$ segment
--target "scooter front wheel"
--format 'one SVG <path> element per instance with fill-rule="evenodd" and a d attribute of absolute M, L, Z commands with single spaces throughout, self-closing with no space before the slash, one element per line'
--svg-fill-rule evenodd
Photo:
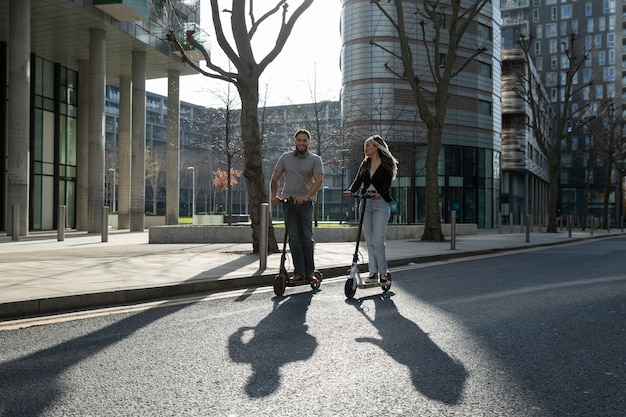
<path fill-rule="evenodd" d="M 273 286 L 274 292 L 276 296 L 281 296 L 284 294 L 286 286 L 286 282 L 284 276 L 281 274 L 277 274 L 274 280 Z"/>
<path fill-rule="evenodd" d="M 344 286 L 344 290 L 345 296 L 349 299 L 353 298 L 356 292 L 356 288 L 354 288 L 354 279 L 352 278 L 348 278 L 350 279 L 347 279 Z"/>

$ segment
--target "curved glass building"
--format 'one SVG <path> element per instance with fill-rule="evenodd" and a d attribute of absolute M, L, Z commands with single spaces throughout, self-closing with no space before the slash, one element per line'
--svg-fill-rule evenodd
<path fill-rule="evenodd" d="M 398 58 L 400 45 L 397 32 L 390 22 L 370 0 L 342 0 L 341 32 L 342 36 L 341 68 L 342 72 L 342 114 L 344 126 L 356 141 L 362 141 L 374 133 L 382 135 L 400 162 L 399 175 L 393 186 L 393 196 L 399 202 L 398 222 L 419 223 L 424 221 L 425 162 L 427 130 L 418 110 L 416 100 L 408 83 L 397 76 L 404 71 Z M 500 15 L 499 2 L 489 2 L 470 24 L 457 51 L 459 67 L 465 61 L 470 60 L 450 84 L 439 166 L 440 206 L 442 220 L 449 223 L 451 210 L 457 212 L 457 222 L 475 223 L 482 228 L 496 227 L 498 221 L 501 139 L 501 100 Z M 432 40 L 422 41 L 420 1 L 404 1 L 406 33 L 411 41 L 414 69 L 426 88 L 434 88 L 432 69 L 426 54 L 434 54 Z M 450 24 L 449 8 L 443 7 L 439 59 L 444 59 L 447 52 L 445 25 Z M 391 15 L 395 16 L 394 3 L 380 2 Z M 461 1 L 464 8 L 475 6 L 476 1 Z M 471 58 L 480 47 L 487 49 L 475 57 Z M 428 38 L 435 34 L 426 25 Z"/>

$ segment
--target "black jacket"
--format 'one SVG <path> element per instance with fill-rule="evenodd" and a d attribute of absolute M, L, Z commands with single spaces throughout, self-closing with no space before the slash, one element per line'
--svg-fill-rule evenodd
<path fill-rule="evenodd" d="M 392 174 L 390 173 L 380 164 L 372 176 L 370 178 L 370 169 L 364 167 L 365 163 L 369 165 L 367 160 L 363 160 L 361 163 L 357 175 L 348 190 L 354 193 L 361 188 L 365 190 L 372 184 L 376 190 L 382 197 L 385 201 L 390 202 L 393 200 L 389 193 L 392 180 Z"/>

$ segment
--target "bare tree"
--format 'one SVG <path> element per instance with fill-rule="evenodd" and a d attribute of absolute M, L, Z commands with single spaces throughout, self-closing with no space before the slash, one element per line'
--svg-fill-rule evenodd
<path fill-rule="evenodd" d="M 626 143 L 623 136 L 621 127 L 624 123 L 622 112 L 615 112 L 616 105 L 615 100 L 610 100 L 605 103 L 604 109 L 601 112 L 598 120 L 602 121 L 601 133 L 597 139 L 596 143 L 599 149 L 600 153 L 605 159 L 605 167 L 606 171 L 605 186 L 603 198 L 603 222 L 602 227 L 608 230 L 610 226 L 609 199 L 614 178 L 617 182 L 618 177 L 621 179 L 620 167 L 617 162 L 623 161 L 626 155 Z M 616 212 L 616 217 L 621 215 L 618 211 L 618 201 L 616 196 L 615 202 Z"/>
<path fill-rule="evenodd" d="M 241 137 L 240 132 L 234 127 L 233 119 L 236 115 L 234 110 L 239 104 L 235 98 L 231 95 L 231 85 L 229 82 L 225 93 L 219 96 L 224 104 L 224 108 L 217 109 L 217 117 L 215 120 L 215 124 L 223 128 L 223 137 L 216 137 L 213 144 L 213 148 L 219 151 L 219 154 L 225 157 L 226 172 L 233 172 L 233 159 L 241 154 L 243 150 L 243 146 L 241 141 L 235 140 L 236 137 Z M 233 212 L 232 207 L 232 182 L 227 181 L 226 186 L 226 208 L 228 221 L 228 225 L 232 225 L 232 216 Z"/>
<path fill-rule="evenodd" d="M 186 61 L 199 72 L 208 77 L 228 82 L 236 86 L 241 100 L 241 116 L 242 136 L 244 147 L 244 175 L 247 187 L 252 224 L 253 252 L 259 252 L 261 229 L 261 203 L 269 201 L 263 173 L 263 160 L 258 115 L 259 93 L 259 79 L 264 70 L 281 52 L 297 20 L 313 2 L 313 0 L 303 0 L 289 17 L 287 0 L 277 0 L 275 5 L 257 19 L 253 9 L 254 1 L 232 0 L 232 7 L 228 9 L 219 8 L 218 0 L 210 0 L 212 20 L 218 45 L 236 71 L 228 71 L 216 64 L 209 53 L 202 44 L 195 39 L 193 30 L 187 31 L 186 35 L 187 41 L 203 54 L 208 70 L 202 69 L 191 60 L 186 58 L 186 52 L 172 29 L 168 35 L 168 40 L 175 43 Z M 282 16 L 275 44 L 264 58 L 259 60 L 255 57 L 251 41 L 261 24 L 279 12 L 282 7 Z M 279 251 L 273 229 L 270 225 L 269 238 L 269 250 L 275 252 Z M 222 13 L 229 16 L 232 41 L 229 41 L 222 22 Z"/>
<path fill-rule="evenodd" d="M 427 129 L 426 182 L 425 189 L 426 216 L 422 241 L 444 241 L 439 205 L 438 164 L 452 79 L 461 73 L 473 59 L 486 51 L 487 39 L 479 43 L 474 51 L 468 50 L 463 41 L 472 25 L 476 25 L 476 18 L 491 0 L 464 1 L 458 0 L 443 1 L 435 0 L 426 0 L 419 2 L 420 8 L 410 12 L 411 20 L 415 14 L 420 18 L 421 37 L 419 41 L 426 52 L 428 78 L 423 80 L 415 66 L 418 61 L 413 58 L 415 40 L 410 38 L 407 28 L 403 0 L 371 0 L 396 30 L 401 50 L 397 53 L 376 42 L 371 43 L 386 51 L 401 63 L 401 68 L 394 68 L 392 64 L 387 64 L 386 69 L 410 85 L 421 118 Z"/>
<path fill-rule="evenodd" d="M 578 83 L 578 73 L 586 61 L 588 53 L 577 44 L 578 39 L 575 34 L 570 34 L 567 41 L 563 43 L 562 47 L 566 61 L 564 62 L 566 66 L 557 81 L 557 100 L 551 107 L 550 120 L 550 128 L 546 130 L 545 121 L 545 98 L 539 95 L 536 86 L 542 84 L 530 70 L 530 66 L 527 66 L 523 88 L 517 93 L 526 103 L 532 115 L 528 126 L 536 138 L 538 146 L 547 159 L 549 181 L 548 190 L 548 223 L 546 233 L 557 233 L 557 218 L 559 183 L 559 176 L 562 166 L 561 153 L 571 146 L 573 137 L 594 119 L 596 114 L 595 105 L 588 104 L 580 106 L 583 90 L 591 85 L 591 81 L 587 83 Z M 520 34 L 519 43 L 527 61 L 531 63 L 531 56 L 530 49 L 533 44 L 533 37 Z"/>
<path fill-rule="evenodd" d="M 152 155 L 149 148 L 145 148 L 145 176 L 147 185 L 150 195 L 150 199 L 152 203 L 152 214 L 156 216 L 157 212 L 158 196 L 165 184 L 164 166 L 165 162 L 164 156 L 160 153 L 156 152 Z"/>

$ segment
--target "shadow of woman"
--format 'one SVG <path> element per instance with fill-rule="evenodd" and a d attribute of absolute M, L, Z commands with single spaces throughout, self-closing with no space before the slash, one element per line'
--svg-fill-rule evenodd
<path fill-rule="evenodd" d="M 247 396 L 254 398 L 264 397 L 276 391 L 280 385 L 280 368 L 287 363 L 306 360 L 312 356 L 317 346 L 315 337 L 307 333 L 308 327 L 305 323 L 307 310 L 314 292 L 307 292 L 288 297 L 274 297 L 274 310 L 254 327 L 242 327 L 229 337 L 229 353 L 232 360 L 238 363 L 249 363 L 252 368 L 252 373 L 246 385 Z"/>
<path fill-rule="evenodd" d="M 377 346 L 397 362 L 406 366 L 410 371 L 412 382 L 415 388 L 424 395 L 431 399 L 450 405 L 458 403 L 464 388 L 468 373 L 462 364 L 440 349 L 419 326 L 401 315 L 391 297 L 394 293 L 390 292 L 385 294 L 348 301 L 368 319 L 377 329 L 382 338 L 356 338 L 357 342 L 368 342 Z M 375 306 L 374 320 L 365 312 L 362 303 L 368 299 L 373 299 Z"/>

